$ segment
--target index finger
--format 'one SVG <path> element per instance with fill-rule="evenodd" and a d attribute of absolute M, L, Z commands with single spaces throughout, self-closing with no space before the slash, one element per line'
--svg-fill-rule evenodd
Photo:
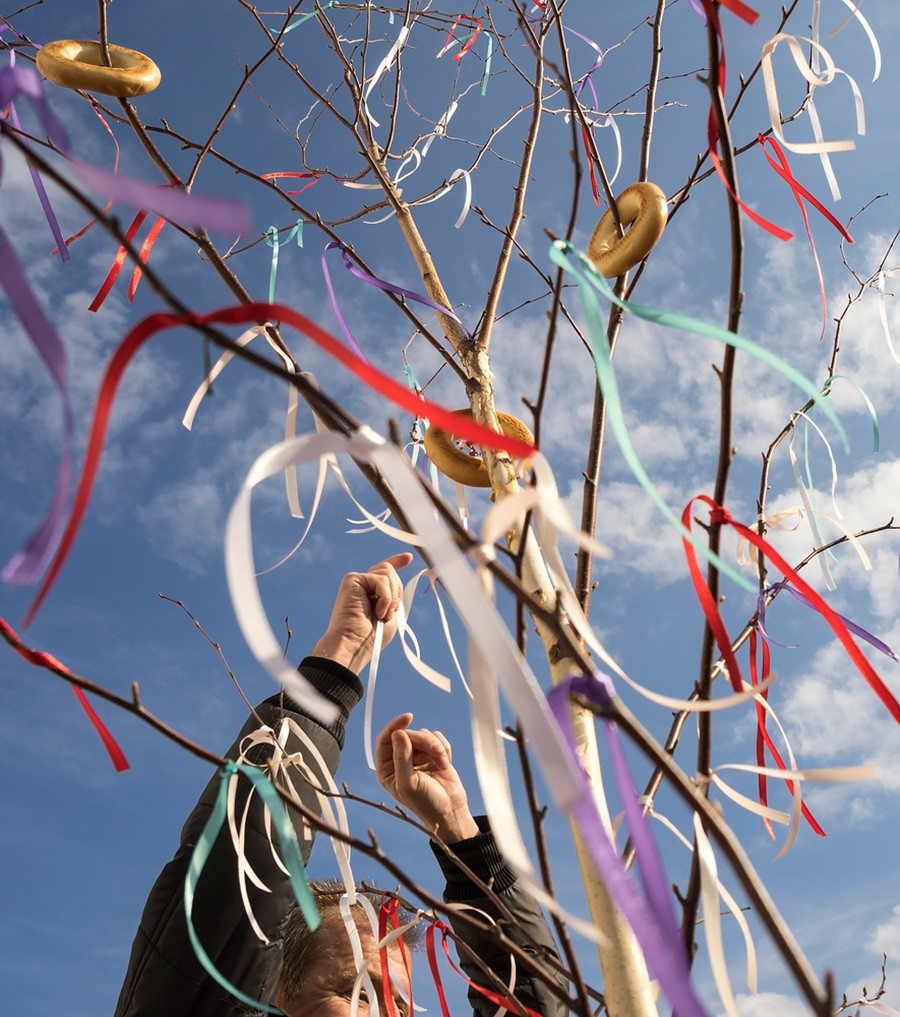
<path fill-rule="evenodd" d="M 413 554 L 407 551 L 389 556 L 368 570 L 373 572 L 381 568 L 382 566 L 387 565 L 397 570 L 404 568 L 412 562 L 413 558 Z"/>

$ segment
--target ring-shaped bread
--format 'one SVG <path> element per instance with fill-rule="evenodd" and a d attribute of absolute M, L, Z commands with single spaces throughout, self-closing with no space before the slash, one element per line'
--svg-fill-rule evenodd
<path fill-rule="evenodd" d="M 477 487 L 490 487 L 490 480 L 482 458 L 474 454 L 470 454 L 454 444 L 454 435 L 431 424 L 424 436 L 425 451 L 437 469 L 451 479 L 466 486 Z M 533 444 L 534 436 L 527 426 L 516 418 L 506 413 L 498 412 L 497 416 L 500 429 L 503 434 L 529 444 Z M 471 410 L 458 410 L 459 415 L 472 419 Z M 530 464 L 526 461 L 524 465 L 527 470 Z"/>
<path fill-rule="evenodd" d="M 124 98 L 148 93 L 160 85 L 161 71 L 150 58 L 137 51 L 114 45 L 108 47 L 113 67 L 104 65 L 100 42 L 93 40 L 59 40 L 44 45 L 37 53 L 36 64 L 39 71 L 49 80 L 60 86 Z"/>
<path fill-rule="evenodd" d="M 663 191 L 654 184 L 647 182 L 638 182 L 625 189 L 615 201 L 619 217 L 625 232 L 623 237 L 618 236 L 612 209 L 607 209 L 593 233 L 586 254 L 604 278 L 618 277 L 642 261 L 656 244 L 663 232 L 667 219 L 667 203 Z"/>

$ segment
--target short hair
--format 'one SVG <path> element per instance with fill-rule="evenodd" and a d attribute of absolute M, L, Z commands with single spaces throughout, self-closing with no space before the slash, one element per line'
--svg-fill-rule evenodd
<path fill-rule="evenodd" d="M 283 943 L 283 960 L 280 984 L 281 992 L 286 1000 L 294 999 L 301 991 L 308 969 L 315 961 L 327 956 L 333 942 L 329 936 L 323 935 L 324 921 L 330 914 L 339 913 L 341 897 L 345 894 L 346 888 L 342 880 L 332 877 L 327 879 L 311 881 L 310 888 L 323 921 L 314 931 L 310 929 L 297 905 L 292 908 L 287 921 Z M 358 896 L 363 896 L 371 902 L 377 912 L 385 898 L 394 896 L 371 883 L 362 881 L 355 888 Z M 417 949 L 421 938 L 419 925 L 415 924 L 402 935 L 403 943 L 410 949 Z M 413 920 L 414 914 L 402 905 L 398 909 L 398 919 L 401 925 Z"/>

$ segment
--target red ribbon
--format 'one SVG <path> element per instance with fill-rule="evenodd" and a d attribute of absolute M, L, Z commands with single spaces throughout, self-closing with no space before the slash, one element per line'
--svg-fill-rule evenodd
<path fill-rule="evenodd" d="M 796 181 L 782 148 L 776 139 L 764 137 L 760 132 L 758 139 L 763 148 L 763 152 L 771 167 L 788 183 L 801 210 L 807 235 L 813 254 L 819 282 L 823 316 L 823 322 L 819 340 L 823 339 L 827 321 L 826 295 L 823 276 L 815 245 L 811 233 L 804 199 L 810 202 L 842 235 L 850 244 L 855 242 L 839 221 L 826 209 L 822 203 Z M 767 144 L 771 145 L 778 159 L 778 163 L 770 156 L 765 147 Z"/>
<path fill-rule="evenodd" d="M 784 240 L 791 239 L 792 235 L 759 215 L 741 201 L 734 192 L 725 174 L 717 151 L 719 136 L 715 115 L 715 107 L 711 104 L 708 119 L 708 143 L 710 158 L 719 177 L 733 199 L 752 220 L 779 239 Z M 708 19 L 713 26 L 719 39 L 718 89 L 724 98 L 726 79 L 726 67 L 724 39 L 716 3 L 712 0 L 701 0 Z M 736 0 L 732 0 L 727 5 L 736 14 L 751 23 L 756 20 L 758 14 Z"/>
<path fill-rule="evenodd" d="M 296 195 L 315 185 L 319 180 L 321 175 L 317 173 L 281 172 L 274 172 L 261 175 L 263 179 L 271 179 L 288 177 L 293 178 L 314 178 L 297 191 L 288 191 L 288 195 Z"/>
<path fill-rule="evenodd" d="M 743 3 L 739 0 L 721 0 L 722 5 L 726 7 L 743 20 L 749 24 L 754 24 L 759 17 L 759 13 Z"/>
<path fill-rule="evenodd" d="M 387 946 L 382 946 L 380 950 L 380 956 L 382 979 L 382 993 L 388 1017 L 398 1017 L 393 997 L 393 990 L 389 964 L 388 950 Z M 397 900 L 385 894 L 380 905 L 379 916 L 379 941 L 384 940 L 387 934 L 387 922 L 390 917 L 391 927 L 394 932 L 400 928 L 398 913 L 399 904 Z M 409 952 L 401 936 L 397 941 L 402 955 L 406 972 L 410 995 L 409 1002 L 409 1013 L 410 1017 L 414 1014 L 414 1010 L 412 994 L 412 978 Z"/>
<path fill-rule="evenodd" d="M 99 118 L 112 138 L 116 148 L 116 156 L 113 171 L 114 174 L 118 172 L 120 150 L 117 139 L 103 116 L 95 99 L 86 93 L 83 93 L 90 102 L 93 108 L 95 113 Z M 78 232 L 69 237 L 65 241 L 65 246 L 68 248 L 73 242 L 86 234 L 98 220 L 96 218 L 91 220 Z M 110 200 L 100 214 L 106 214 L 112 206 L 113 199 Z M 57 253 L 59 248 L 52 250 L 51 255 Z"/>
<path fill-rule="evenodd" d="M 757 766 L 765 767 L 765 747 L 767 745 L 778 768 L 785 771 L 786 767 L 767 730 L 765 706 L 756 701 L 757 721 L 757 733 L 756 750 Z M 755 630 L 750 633 L 749 652 L 751 683 L 755 686 L 759 684 L 757 669 L 757 634 Z M 801 802 L 801 810 L 804 817 L 815 832 L 822 837 L 827 835 L 812 815 L 805 803 Z M 764 806 L 768 805 L 767 790 L 767 779 L 765 774 L 759 773 L 758 779 L 759 803 Z M 770 656 L 768 642 L 762 638 L 763 651 L 762 656 L 763 679 L 770 675 Z M 770 820 L 764 816 L 764 822 L 772 839 L 776 839 Z M 793 795 L 794 782 L 786 777 L 785 782 Z M 768 702 L 768 688 L 760 694 Z"/>
<path fill-rule="evenodd" d="M 143 244 L 139 254 L 139 263 L 134 269 L 128 291 L 128 300 L 132 301 L 142 274 L 142 265 L 146 264 L 153 246 L 165 222 L 164 218 L 158 218 L 155 222 Z M 118 276 L 127 255 L 125 246 L 119 248 L 106 278 L 100 289 L 89 307 L 90 311 L 95 312 L 99 310 L 108 295 Z M 126 240 L 132 242 L 148 213 L 142 209 L 135 216 L 126 234 Z M 163 188 L 173 188 L 181 185 L 178 179 L 160 187 Z"/>
<path fill-rule="evenodd" d="M 710 524 L 730 524 L 737 533 L 760 550 L 766 558 L 782 571 L 785 581 L 790 583 L 810 601 L 812 607 L 823 616 L 859 671 L 896 721 L 900 724 L 900 705 L 856 644 L 842 619 L 827 603 L 758 533 L 733 520 L 729 512 L 706 495 L 698 495 L 687 504 L 682 516 L 682 524 L 691 531 L 691 508 L 695 501 L 703 501 L 710 508 Z M 731 643 L 715 602 L 697 564 L 693 546 L 688 539 L 682 538 L 696 592 L 724 660 L 735 691 L 742 691 L 740 671 L 731 648 Z"/>
<path fill-rule="evenodd" d="M 582 133 L 590 174 L 591 184 L 595 203 L 599 206 L 600 203 L 592 156 L 589 145 L 588 133 L 584 125 L 582 125 Z"/>
<path fill-rule="evenodd" d="M 477 26 L 474 33 L 471 37 L 461 49 L 459 53 L 454 56 L 454 61 L 459 60 L 471 47 L 480 32 L 482 24 L 481 19 L 476 17 L 464 14 L 460 14 L 454 22 L 448 34 L 447 42 L 441 51 L 437 54 L 436 59 L 443 55 L 449 47 L 453 38 L 453 33 L 462 18 L 476 22 Z"/>
<path fill-rule="evenodd" d="M 146 317 L 127 334 L 112 356 L 100 386 L 80 479 L 65 532 L 23 623 L 26 628 L 33 619 L 47 595 L 73 544 L 89 501 L 104 442 L 107 425 L 118 385 L 129 362 L 146 341 L 159 331 L 185 325 L 232 325 L 275 320 L 287 323 L 306 335 L 371 387 L 414 416 L 425 415 L 441 428 L 484 447 L 505 451 L 517 458 L 529 458 L 537 447 L 499 433 L 418 396 L 406 387 L 362 360 L 324 329 L 286 305 L 252 302 L 224 308 L 201 315 L 189 314 L 183 317 L 170 312 L 157 312 Z"/>
<path fill-rule="evenodd" d="M 35 650 L 24 645 L 16 632 L 0 617 L 0 634 L 17 653 L 30 664 L 70 676 L 72 672 L 55 657 L 45 652 Z M 82 689 L 74 684 L 70 684 L 81 705 L 104 744 L 118 773 L 131 768 L 123 752 L 90 704 Z"/>
<path fill-rule="evenodd" d="M 450 1017 L 446 1004 L 438 967 L 436 952 L 434 946 L 434 932 L 436 927 L 441 932 L 443 950 L 453 970 L 458 974 L 475 990 L 495 1005 L 505 1008 L 511 1014 L 519 1014 L 522 1010 L 531 1017 L 542 1017 L 536 1012 L 523 1004 L 514 1002 L 510 997 L 498 994 L 472 981 L 457 966 L 450 955 L 448 943 L 448 926 L 437 919 L 428 929 L 426 936 L 426 947 L 430 965 L 441 1004 L 443 1017 Z"/>

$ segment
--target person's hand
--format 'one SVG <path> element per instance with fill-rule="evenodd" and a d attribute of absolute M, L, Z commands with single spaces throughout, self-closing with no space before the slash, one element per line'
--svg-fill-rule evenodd
<path fill-rule="evenodd" d="M 397 802 L 406 807 L 447 844 L 476 836 L 480 831 L 468 808 L 466 793 L 458 774 L 452 765 L 450 742 L 438 731 L 408 729 L 414 715 L 407 713 L 392 720 L 378 736 L 375 750 L 376 774 L 380 784 Z"/>
<path fill-rule="evenodd" d="M 397 613 L 403 593 L 403 585 L 397 571 L 410 563 L 413 557 L 409 552 L 402 552 L 387 558 L 364 573 L 350 573 L 344 576 L 338 591 L 327 630 L 312 649 L 311 655 L 329 658 L 359 673 L 371 658 L 376 621 L 384 622 L 384 646 L 388 644 L 397 631 Z"/>

